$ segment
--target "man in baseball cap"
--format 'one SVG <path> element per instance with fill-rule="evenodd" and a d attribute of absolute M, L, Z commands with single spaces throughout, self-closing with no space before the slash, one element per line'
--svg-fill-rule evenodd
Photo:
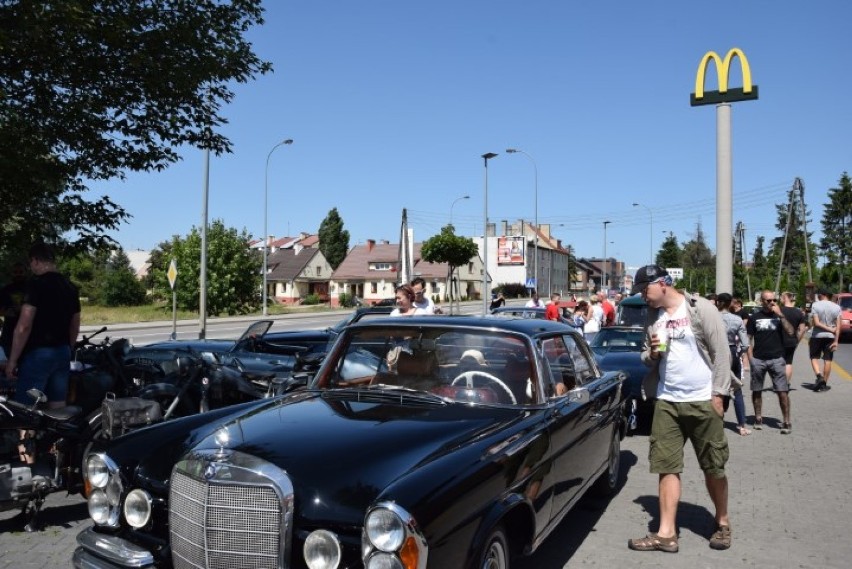
<path fill-rule="evenodd" d="M 672 278 L 664 268 L 656 265 L 649 265 L 641 268 L 636 273 L 631 291 L 633 295 L 643 292 L 649 284 L 657 282 L 663 282 L 670 287 L 673 283 Z"/>
<path fill-rule="evenodd" d="M 629 548 L 638 551 L 656 551 L 677 552 L 679 548 L 676 517 L 681 494 L 681 475 L 684 465 L 684 447 L 687 440 L 691 441 L 705 478 L 706 486 L 715 507 L 716 529 L 708 543 L 712 549 L 729 549 L 732 540 L 728 509 L 728 484 L 725 468 L 729 453 L 723 418 L 723 397 L 729 393 L 731 377 L 730 356 L 725 325 L 715 305 L 703 297 L 682 292 L 672 286 L 672 278 L 665 269 L 656 265 L 649 265 L 639 269 L 635 275 L 632 294 L 641 293 L 648 306 L 641 360 L 651 369 L 643 381 L 643 392 L 646 397 L 656 399 L 649 448 L 650 471 L 658 475 L 659 501 L 659 527 L 658 532 L 627 541 Z"/>

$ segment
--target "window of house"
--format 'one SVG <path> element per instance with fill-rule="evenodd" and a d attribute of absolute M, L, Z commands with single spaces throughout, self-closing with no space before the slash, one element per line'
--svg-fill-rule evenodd
<path fill-rule="evenodd" d="M 377 283 L 375 282 L 371 282 L 370 286 L 371 288 L 371 294 L 376 294 L 378 291 Z"/>
<path fill-rule="evenodd" d="M 321 276 L 322 271 L 322 267 L 319 265 L 317 265 L 316 268 L 316 276 Z"/>
<path fill-rule="evenodd" d="M 386 263 L 378 262 L 371 265 L 370 270 L 379 271 L 390 271 L 392 268 L 392 263 Z"/>
<path fill-rule="evenodd" d="M 471 273 L 473 272 L 473 262 L 469 262 L 468 267 L 468 272 Z"/>

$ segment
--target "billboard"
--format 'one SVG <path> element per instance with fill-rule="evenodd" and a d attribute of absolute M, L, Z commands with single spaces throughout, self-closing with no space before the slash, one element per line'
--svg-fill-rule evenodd
<path fill-rule="evenodd" d="M 497 259 L 498 265 L 525 265 L 525 236 L 504 236 L 498 238 L 498 242 Z"/>

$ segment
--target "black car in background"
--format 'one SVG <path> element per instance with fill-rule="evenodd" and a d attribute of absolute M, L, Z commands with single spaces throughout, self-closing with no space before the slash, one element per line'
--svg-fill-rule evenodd
<path fill-rule="evenodd" d="M 546 319 L 546 308 L 531 307 L 503 306 L 491 310 L 490 313 L 493 316 L 505 318 Z M 560 312 L 559 322 L 574 327 L 573 320 L 566 318 Z"/>
<path fill-rule="evenodd" d="M 308 386 L 285 395 L 165 423 L 125 435 L 108 446 L 95 444 L 86 461 L 89 512 L 95 524 L 79 534 L 74 567 L 92 569 L 131 567 L 238 567 L 460 569 L 511 567 L 513 557 L 534 551 L 590 489 L 609 494 L 617 489 L 624 424 L 622 373 L 601 372 L 581 334 L 561 324 L 542 320 L 427 316 L 367 320 L 346 327 Z"/>
<path fill-rule="evenodd" d="M 634 417 L 628 421 L 629 431 L 639 428 L 649 427 L 653 411 L 653 407 L 650 401 L 645 401 L 642 396 L 642 381 L 650 369 L 641 362 L 641 355 L 644 338 L 644 331 L 641 327 L 621 326 L 610 326 L 601 329 L 589 343 L 597 362 L 601 369 L 607 371 L 622 371 L 626 376 L 623 389 L 628 400 L 626 409 Z"/>

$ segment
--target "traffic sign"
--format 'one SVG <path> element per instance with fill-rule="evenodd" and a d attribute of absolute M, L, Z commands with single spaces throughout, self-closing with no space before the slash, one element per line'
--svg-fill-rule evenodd
<path fill-rule="evenodd" d="M 534 277 L 530 277 L 526 279 L 526 288 L 531 289 L 535 289 L 536 287 L 536 280 Z"/>
<path fill-rule="evenodd" d="M 172 290 L 174 290 L 176 281 L 177 274 L 177 270 L 176 263 L 175 259 L 172 259 L 167 272 L 168 281 Z"/>

